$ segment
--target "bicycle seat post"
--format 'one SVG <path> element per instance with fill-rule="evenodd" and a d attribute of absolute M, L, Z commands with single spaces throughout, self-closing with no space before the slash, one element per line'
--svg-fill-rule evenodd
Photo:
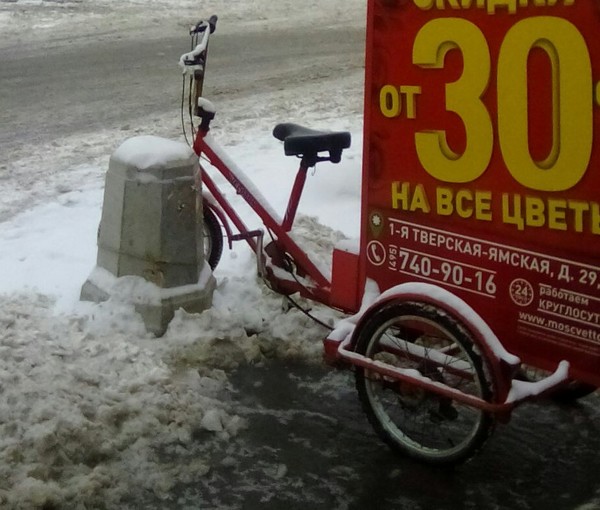
<path fill-rule="evenodd" d="M 284 142 L 284 150 L 286 155 L 302 158 L 291 193 L 282 227 L 287 232 L 291 230 L 305 182 L 308 169 L 323 161 L 329 161 L 337 164 L 341 159 L 342 151 L 350 146 L 350 132 L 327 132 L 310 129 L 291 123 L 283 123 L 275 126 L 273 133 L 274 137 Z M 319 153 L 328 153 L 328 156 L 319 156 Z"/>
<path fill-rule="evenodd" d="M 308 169 L 316 164 L 316 155 L 310 156 L 305 156 L 302 157 L 300 164 L 288 202 L 286 213 L 283 222 L 282 227 L 287 233 L 291 230 L 306 180 Z"/>

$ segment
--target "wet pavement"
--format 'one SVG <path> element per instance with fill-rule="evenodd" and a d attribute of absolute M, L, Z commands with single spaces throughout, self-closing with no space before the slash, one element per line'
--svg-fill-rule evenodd
<path fill-rule="evenodd" d="M 600 397 L 597 393 L 574 405 L 558 405 L 550 401 L 531 403 L 517 409 L 508 425 L 500 425 L 479 454 L 466 464 L 453 468 L 432 468 L 395 455 L 374 435 L 358 402 L 352 374 L 305 362 L 272 361 L 262 366 L 243 366 L 231 375 L 234 410 L 248 420 L 248 427 L 233 440 L 223 443 L 223 450 L 212 452 L 212 468 L 200 485 L 185 488 L 189 500 L 198 508 L 228 508 L 288 510 L 301 509 L 521 509 L 584 510 L 600 509 Z"/>

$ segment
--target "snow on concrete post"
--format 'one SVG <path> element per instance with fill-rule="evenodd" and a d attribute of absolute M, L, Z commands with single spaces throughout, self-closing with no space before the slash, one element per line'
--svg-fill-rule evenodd
<path fill-rule="evenodd" d="M 211 305 L 215 282 L 209 267 L 204 259 L 202 222 L 197 220 L 202 211 L 201 204 L 196 203 L 198 195 L 194 190 L 194 176 L 198 163 L 196 155 L 187 145 L 153 136 L 139 136 L 125 141 L 111 156 L 107 174 L 102 215 L 98 237 L 97 265 L 82 288 L 81 299 L 98 302 L 113 298 L 132 303 L 141 315 L 148 330 L 159 336 L 164 333 L 177 308 L 183 308 L 189 312 L 200 312 Z"/>

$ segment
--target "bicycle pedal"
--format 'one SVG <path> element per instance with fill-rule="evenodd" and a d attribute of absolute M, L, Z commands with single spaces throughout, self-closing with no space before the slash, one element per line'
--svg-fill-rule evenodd
<path fill-rule="evenodd" d="M 256 229 L 258 230 L 254 230 L 243 233 L 233 235 L 229 238 L 233 241 L 247 240 L 247 239 L 255 237 L 258 238 L 262 238 L 264 234 L 263 230 L 261 229 Z"/>

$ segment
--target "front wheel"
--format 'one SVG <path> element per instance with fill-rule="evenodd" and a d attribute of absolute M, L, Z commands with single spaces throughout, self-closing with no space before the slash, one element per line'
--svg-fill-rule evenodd
<path fill-rule="evenodd" d="M 221 226 L 214 212 L 209 207 L 205 206 L 203 208 L 203 242 L 204 256 L 206 261 L 213 271 L 217 266 L 221 257 L 223 249 L 223 236 Z"/>
<path fill-rule="evenodd" d="M 450 464 L 464 461 L 480 448 L 491 432 L 494 422 L 492 415 L 407 383 L 358 367 L 355 373 L 357 390 L 365 413 L 377 434 L 394 450 L 418 460 L 433 464 Z M 451 317 L 438 308 L 419 302 L 395 301 L 381 305 L 357 332 L 355 351 L 373 360 L 398 368 L 415 370 L 422 376 L 487 401 L 491 400 L 492 392 L 487 371 L 468 332 Z"/>

